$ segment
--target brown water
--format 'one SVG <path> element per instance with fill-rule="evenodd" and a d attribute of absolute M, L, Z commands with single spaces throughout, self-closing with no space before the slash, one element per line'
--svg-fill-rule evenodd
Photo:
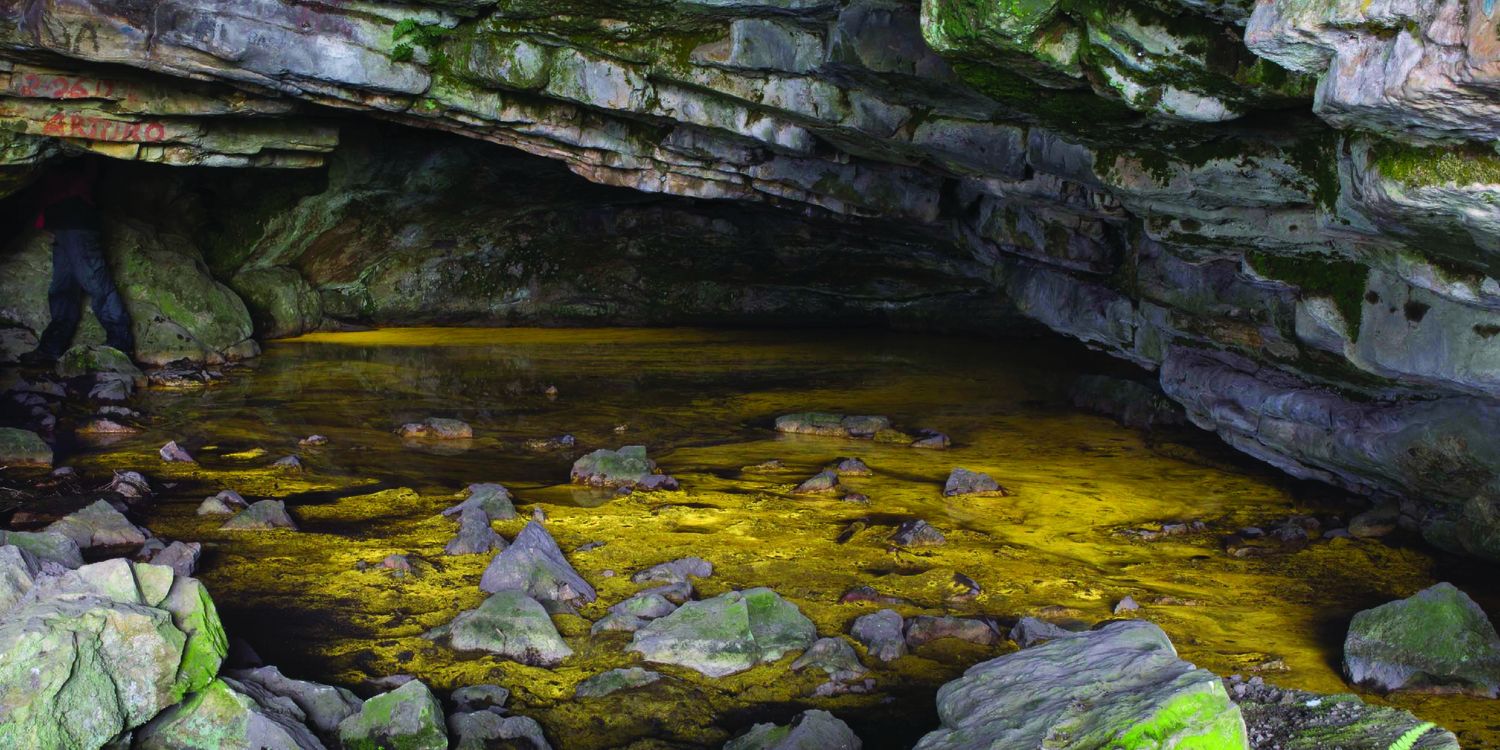
<path fill-rule="evenodd" d="M 901 613 L 989 615 L 1005 619 L 1042 612 L 1096 623 L 1126 594 L 1170 634 L 1185 658 L 1222 674 L 1259 674 L 1274 683 L 1327 692 L 1347 691 L 1338 671 L 1339 645 L 1351 614 L 1445 579 L 1459 583 L 1494 614 L 1500 606 L 1496 585 L 1476 563 L 1454 564 L 1419 546 L 1339 539 L 1268 558 L 1236 559 L 1222 551 L 1222 534 L 1296 514 L 1349 515 L 1348 501 L 1333 491 L 1294 485 L 1202 436 L 1162 442 L 1068 406 L 1066 387 L 1082 367 L 1109 367 L 1074 348 L 895 335 L 641 329 L 400 329 L 314 336 L 268 345 L 264 356 L 222 385 L 195 391 L 147 393 L 142 408 L 154 418 L 147 434 L 92 448 L 72 462 L 83 469 L 134 468 L 171 483 L 147 521 L 157 534 L 206 543 L 201 571 L 231 631 L 294 676 L 361 688 L 370 677 L 417 674 L 438 690 L 491 682 L 514 690 L 513 711 L 538 719 L 559 748 L 716 746 L 754 721 L 783 720 L 808 707 L 824 708 L 849 721 L 869 747 L 907 747 L 935 725 L 934 690 L 969 665 L 1008 651 L 941 640 L 875 672 L 875 694 L 808 699 L 821 674 L 791 674 L 784 661 L 718 680 L 666 666 L 661 683 L 599 699 L 573 700 L 579 680 L 638 660 L 625 652 L 629 634 L 588 635 L 589 621 L 635 591 L 630 572 L 687 554 L 709 558 L 717 572 L 698 586 L 700 597 L 753 586 L 772 586 L 833 636 L 879 605 L 838 602 L 843 591 L 860 584 L 913 601 Z M 477 585 L 488 556 L 446 557 L 441 550 L 457 524 L 437 516 L 466 484 L 481 481 L 503 482 L 517 495 L 522 518 L 496 526 L 508 538 L 540 507 L 563 550 L 602 540 L 605 546 L 568 556 L 601 596 L 578 617 L 555 618 L 577 655 L 551 670 L 454 653 L 419 636 L 484 599 Z M 901 427 L 942 429 L 955 443 L 943 453 L 833 438 L 778 435 L 769 428 L 776 414 L 808 410 L 887 414 Z M 571 460 L 589 449 L 641 443 L 684 490 L 613 497 L 566 485 Z M 286 500 L 302 530 L 234 534 L 193 513 L 202 497 L 223 488 Z M 1461 697 L 1403 696 L 1393 702 L 1457 732 L 1465 747 L 1500 747 L 1500 710 L 1495 702 Z M 871 498 L 869 506 L 789 494 L 792 487 L 837 456 L 861 456 L 876 472 L 844 483 Z M 458 417 L 474 425 L 474 440 L 441 446 L 404 444 L 391 429 L 426 416 Z M 955 465 L 990 473 L 1016 494 L 1005 498 L 944 500 L 941 483 Z M 947 545 L 903 551 L 885 541 L 896 523 L 919 516 L 947 535 Z M 1207 531 L 1148 543 L 1117 532 L 1190 518 L 1205 521 Z M 521 442 L 566 433 L 578 436 L 573 452 L 534 454 Z M 417 570 L 407 579 L 355 566 L 407 553 Z M 154 450 L 170 438 L 192 449 L 200 465 L 162 464 Z M 984 590 L 976 599 L 955 599 L 954 573 L 971 576 Z M 290 476 L 267 466 L 289 452 L 301 455 L 308 471 Z M 296 440 L 314 432 L 330 437 L 327 447 L 299 449 Z M 785 461 L 785 472 L 741 471 L 772 457 Z M 841 543 L 841 532 L 859 520 L 865 528 Z"/>

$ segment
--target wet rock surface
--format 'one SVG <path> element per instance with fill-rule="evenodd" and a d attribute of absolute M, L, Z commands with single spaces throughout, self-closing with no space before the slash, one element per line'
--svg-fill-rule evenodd
<path fill-rule="evenodd" d="M 597 596 L 593 587 L 570 565 L 553 539 L 542 524 L 533 521 L 528 523 L 508 547 L 496 554 L 485 570 L 479 584 L 485 592 L 521 591 L 556 611 L 570 611 L 574 605 L 592 602 Z"/>
<path fill-rule="evenodd" d="M 425 684 L 418 680 L 412 680 L 394 690 L 377 695 L 365 701 L 358 712 L 351 715 L 339 724 L 339 739 L 343 748 L 365 750 L 377 750 L 381 748 L 398 747 L 414 750 L 445 750 L 448 746 L 447 728 L 441 705 Z"/>
<path fill-rule="evenodd" d="M 1441 583 L 1410 596 L 1354 615 L 1344 645 L 1344 669 L 1352 683 L 1379 691 L 1462 692 L 1495 699 L 1500 688 L 1500 637 L 1484 611 L 1469 597 L 1451 584 Z"/>
<path fill-rule="evenodd" d="M 446 641 L 459 651 L 482 651 L 498 655 L 521 663 L 542 666 L 554 666 L 573 653 L 558 633 L 545 608 L 533 598 L 518 590 L 503 590 L 488 597 L 478 608 L 461 613 L 452 622 L 429 633 L 429 637 Z"/>
<path fill-rule="evenodd" d="M 763 662 L 776 661 L 789 651 L 805 649 L 816 639 L 815 626 L 796 607 L 769 589 L 758 588 L 741 591 L 732 591 L 707 600 L 687 602 L 671 614 L 653 621 L 635 632 L 629 650 L 641 653 L 647 661 L 684 666 L 712 677 L 720 677 L 743 671 Z"/>

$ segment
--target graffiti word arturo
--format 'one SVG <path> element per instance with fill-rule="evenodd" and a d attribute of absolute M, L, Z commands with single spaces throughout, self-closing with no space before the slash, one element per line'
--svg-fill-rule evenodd
<path fill-rule="evenodd" d="M 52 136 L 81 138 L 104 141 L 131 142 L 160 142 L 166 138 L 165 124 L 156 121 L 136 122 L 125 122 L 94 116 L 57 112 L 47 119 L 43 128 L 43 135 Z"/>
<path fill-rule="evenodd" d="M 81 76 L 50 75 L 30 73 L 13 79 L 12 88 L 20 96 L 30 98 L 69 99 L 96 98 L 111 99 L 123 94 L 126 86 L 110 80 Z"/>

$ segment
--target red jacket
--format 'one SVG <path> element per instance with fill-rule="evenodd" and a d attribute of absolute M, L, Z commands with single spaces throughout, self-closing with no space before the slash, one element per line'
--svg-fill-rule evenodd
<path fill-rule="evenodd" d="M 34 225 L 36 229 L 58 229 L 97 228 L 97 213 L 93 190 L 98 172 L 98 160 L 90 158 L 77 163 L 69 162 L 43 176 L 37 186 L 36 200 L 37 210 Z"/>

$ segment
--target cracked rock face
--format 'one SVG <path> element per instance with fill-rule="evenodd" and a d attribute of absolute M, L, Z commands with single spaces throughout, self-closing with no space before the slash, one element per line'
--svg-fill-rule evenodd
<path fill-rule="evenodd" d="M 989 3 L 966 0 L 625 3 L 577 0 L 390 2 L 358 6 L 305 2 L 166 0 L 150 8 L 91 0 L 27 0 L 0 8 L 0 194 L 18 191 L 65 148 L 172 166 L 283 167 L 276 191 L 219 189 L 220 203 L 255 220 L 197 224 L 140 201 L 106 220 L 120 235 L 109 251 L 149 359 L 223 359 L 254 354 L 252 335 L 288 335 L 341 321 L 764 322 L 808 319 L 992 331 L 1034 322 L 1155 371 L 1192 420 L 1249 453 L 1293 472 L 1406 502 L 1406 518 L 1449 549 L 1500 558 L 1500 470 L 1490 421 L 1500 395 L 1500 157 L 1495 153 L 1500 45 L 1494 8 L 1479 0 L 1413 0 L 1409 2 L 1191 0 Z M 690 200 L 651 202 L 573 188 L 502 194 L 492 178 L 512 156 L 403 137 L 370 141 L 356 115 L 508 146 L 551 160 L 592 183 L 687 199 L 734 199 L 733 212 Z M 46 246 L 31 237 L 0 254 L 0 340 L 24 342 L 46 322 L 39 286 Z M 595 258 L 568 251 L 577 236 L 605 238 Z M 213 196 L 204 182 L 163 180 L 190 195 Z M 142 270 L 172 267 L 171 285 Z M 666 267 L 694 268 L 688 277 L 663 277 Z"/>

